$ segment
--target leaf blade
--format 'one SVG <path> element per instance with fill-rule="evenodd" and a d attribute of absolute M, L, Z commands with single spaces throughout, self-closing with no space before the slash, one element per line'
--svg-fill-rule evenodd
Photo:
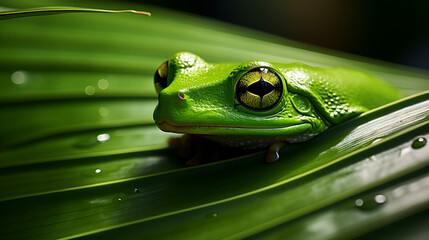
<path fill-rule="evenodd" d="M 150 16 L 152 15 L 148 12 L 132 10 L 115 10 L 97 9 L 83 8 L 73 7 L 69 7 L 63 6 L 65 7 L 47 7 L 31 8 L 25 9 L 0 11 L 0 20 L 15 18 L 45 15 L 76 12 L 81 12 L 102 13 L 132 13 Z"/>

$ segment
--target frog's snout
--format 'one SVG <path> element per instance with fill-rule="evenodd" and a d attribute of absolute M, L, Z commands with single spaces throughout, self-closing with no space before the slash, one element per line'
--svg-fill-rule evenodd
<path fill-rule="evenodd" d="M 159 123 L 161 119 L 160 120 L 159 108 L 160 107 L 156 106 L 154 111 L 153 114 L 153 119 L 157 125 Z"/>
<path fill-rule="evenodd" d="M 177 91 L 178 90 L 170 90 L 168 87 L 159 93 L 158 98 L 158 104 L 154 112 L 154 117 L 155 121 L 161 121 L 165 118 L 169 118 L 170 115 L 184 110 L 189 108 L 189 97 L 187 93 L 186 89 Z"/>

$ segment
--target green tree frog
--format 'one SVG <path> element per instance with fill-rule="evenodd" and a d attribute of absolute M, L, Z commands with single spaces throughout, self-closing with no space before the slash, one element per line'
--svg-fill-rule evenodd
<path fill-rule="evenodd" d="M 266 161 L 272 162 L 278 159 L 278 149 L 285 143 L 296 143 L 306 141 L 330 127 L 345 121 L 368 110 L 401 98 L 398 91 L 370 74 L 355 70 L 339 68 L 323 68 L 313 67 L 299 63 L 273 63 L 259 60 L 242 63 L 208 63 L 198 56 L 187 52 L 181 52 L 174 55 L 157 69 L 154 79 L 158 98 L 158 104 L 154 112 L 155 123 L 162 131 L 199 135 L 227 146 L 251 149 L 266 148 L 270 146 Z"/>

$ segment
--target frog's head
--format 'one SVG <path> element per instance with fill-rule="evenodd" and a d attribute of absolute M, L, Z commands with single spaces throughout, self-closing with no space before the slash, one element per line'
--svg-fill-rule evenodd
<path fill-rule="evenodd" d="M 206 62 L 198 56 L 187 52 L 182 52 L 174 55 L 157 69 L 154 80 L 159 101 L 154 113 L 154 119 L 159 128 L 164 131 L 182 133 L 212 135 L 245 135 L 278 136 L 299 135 L 305 133 L 321 132 L 325 127 L 323 121 L 319 118 L 308 99 L 302 96 L 288 92 L 287 82 L 280 66 L 262 61 L 252 61 L 241 64 L 233 63 L 221 63 L 211 64 Z"/>

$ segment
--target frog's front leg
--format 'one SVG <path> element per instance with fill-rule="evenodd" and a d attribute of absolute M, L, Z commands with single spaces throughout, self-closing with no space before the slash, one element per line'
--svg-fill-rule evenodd
<path fill-rule="evenodd" d="M 189 166 L 193 166 L 198 165 L 206 161 L 207 156 L 207 152 L 209 149 L 204 139 L 196 135 L 189 135 L 187 134 L 183 136 L 184 141 L 183 141 L 181 149 L 179 149 L 179 156 L 186 160 L 185 164 Z"/>
<path fill-rule="evenodd" d="M 185 161 L 185 164 L 189 166 L 193 166 L 205 163 L 213 162 L 218 161 L 224 158 L 229 155 L 223 155 L 220 153 L 228 153 L 230 149 L 223 149 L 223 147 L 218 144 L 203 137 L 196 135 L 190 134 L 186 134 L 179 138 L 173 138 L 169 139 L 169 146 L 172 147 L 178 148 L 177 153 L 178 156 Z"/>
<path fill-rule="evenodd" d="M 192 135 L 186 134 L 179 138 L 170 138 L 168 142 L 169 146 L 172 147 L 177 148 L 177 156 L 178 156 L 182 159 L 186 159 L 186 165 L 192 166 L 193 165 L 197 165 L 201 163 L 202 161 L 204 149 L 202 149 L 204 144 L 201 143 L 201 138 L 195 135 Z"/>

